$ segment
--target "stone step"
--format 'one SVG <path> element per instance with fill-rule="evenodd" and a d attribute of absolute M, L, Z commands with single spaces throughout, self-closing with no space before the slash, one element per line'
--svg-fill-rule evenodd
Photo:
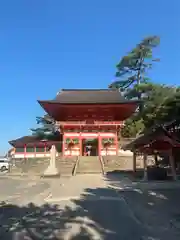
<path fill-rule="evenodd" d="M 99 158 L 100 157 L 94 156 L 83 156 L 79 158 L 79 162 L 76 173 L 78 174 L 95 173 L 102 173 L 101 164 Z"/>
<path fill-rule="evenodd" d="M 60 166 L 71 166 L 75 164 L 75 163 L 70 164 L 68 163 L 69 164 L 65 163 L 60 163 L 55 165 Z"/>
<path fill-rule="evenodd" d="M 77 168 L 79 169 L 77 170 L 86 169 L 101 169 L 101 166 L 93 167 L 92 166 L 86 167 L 81 166 Z"/>
<path fill-rule="evenodd" d="M 89 167 L 89 168 L 81 166 L 82 167 L 78 167 L 78 171 L 84 169 L 90 170 L 88 169 L 95 170 L 93 169 L 97 170 L 95 169 L 101 169 L 100 165 L 99 167 L 94 167 L 96 168 L 92 167 Z"/>
<path fill-rule="evenodd" d="M 73 171 L 67 171 L 63 170 L 58 172 L 60 172 L 60 174 L 64 175 L 62 174 L 67 174 L 72 175 L 73 173 Z"/>
<path fill-rule="evenodd" d="M 101 162 L 99 161 L 79 161 L 83 164 L 87 164 L 85 163 L 94 164 L 99 164 Z"/>
<path fill-rule="evenodd" d="M 80 163 L 85 164 L 99 164 L 99 162 L 97 161 L 91 162 L 85 161 Z"/>
<path fill-rule="evenodd" d="M 56 164 L 58 168 L 61 175 L 71 175 L 72 177 L 73 172 L 77 159 L 77 157 L 59 157 L 57 160 L 57 164 Z"/>
<path fill-rule="evenodd" d="M 81 162 L 78 164 L 87 165 L 100 165 L 100 162 Z"/>
<path fill-rule="evenodd" d="M 78 173 L 83 172 L 102 172 L 102 170 L 100 169 L 78 169 L 77 171 Z"/>
<path fill-rule="evenodd" d="M 80 172 L 76 172 L 76 174 L 99 174 L 103 172 L 101 171 L 83 171 L 85 172 L 82 171 Z"/>
<path fill-rule="evenodd" d="M 66 167 L 64 168 L 69 167 L 73 167 L 74 165 L 75 164 L 69 165 L 63 164 L 59 164 L 61 165 L 57 165 L 62 168 L 62 167 Z"/>
<path fill-rule="evenodd" d="M 67 171 L 65 172 L 69 171 L 67 172 L 73 172 L 73 168 L 63 168 L 59 169 L 60 172 Z"/>
<path fill-rule="evenodd" d="M 82 165 L 89 165 L 96 166 L 101 164 L 97 162 L 92 163 L 88 162 L 84 163 L 79 163 Z"/>
<path fill-rule="evenodd" d="M 67 171 L 73 170 L 74 167 L 62 167 L 58 168 L 60 171 L 65 170 L 69 170 Z"/>

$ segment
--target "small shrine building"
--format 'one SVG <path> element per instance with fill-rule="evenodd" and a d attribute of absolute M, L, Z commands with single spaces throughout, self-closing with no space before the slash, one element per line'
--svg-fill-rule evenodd
<path fill-rule="evenodd" d="M 122 147 L 125 150 L 131 150 L 133 153 L 133 167 L 134 173 L 136 170 L 136 155 L 141 153 L 144 157 L 144 168 L 145 174 L 146 176 L 147 168 L 147 156 L 150 155 L 154 155 L 155 161 L 156 166 L 158 166 L 158 155 L 160 155 L 164 154 L 164 156 L 168 157 L 169 163 L 171 170 L 170 174 L 172 174 L 174 180 L 178 179 L 177 178 L 177 170 L 179 173 L 180 169 L 180 163 L 179 159 L 180 147 L 180 140 L 179 136 L 180 130 L 180 121 L 179 119 L 175 119 L 175 120 L 171 122 L 153 126 L 143 134 L 128 144 Z"/>

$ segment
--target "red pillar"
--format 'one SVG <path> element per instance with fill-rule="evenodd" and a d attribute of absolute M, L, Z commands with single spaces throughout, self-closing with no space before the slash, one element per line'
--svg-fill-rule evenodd
<path fill-rule="evenodd" d="M 81 157 L 82 153 L 82 138 L 81 133 L 80 131 L 79 140 L 79 150 L 80 152 L 79 154 Z"/>
<path fill-rule="evenodd" d="M 101 137 L 99 132 L 98 135 L 98 155 L 101 156 Z"/>
<path fill-rule="evenodd" d="M 116 131 L 116 138 L 115 136 L 116 146 L 116 155 L 118 155 L 118 150 L 119 146 L 118 141 L 118 133 Z"/>
<path fill-rule="evenodd" d="M 62 148 L 62 155 L 65 156 L 65 141 L 66 139 L 63 133 L 63 137 Z"/>

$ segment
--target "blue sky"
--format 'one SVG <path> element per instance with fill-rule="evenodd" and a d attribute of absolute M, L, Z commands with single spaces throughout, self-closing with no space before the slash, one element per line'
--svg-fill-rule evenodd
<path fill-rule="evenodd" d="M 152 0 L 149 2 L 142 0 L 85 0 L 1 0 L 0 5 L 0 98 L 1 120 L 0 130 L 1 134 L 0 143 L 0 154 L 5 153 L 9 147 L 8 141 L 31 133 L 29 129 L 37 124 L 35 122 L 35 117 L 43 114 L 41 107 L 37 104 L 37 99 L 52 99 L 61 88 L 106 88 L 109 83 L 113 80 L 115 71 L 115 66 L 119 59 L 138 43 L 144 36 L 158 34 L 161 38 L 161 45 L 156 51 L 156 56 L 161 58 L 161 62 L 156 64 L 151 74 L 154 80 L 158 82 L 173 84 L 178 84 L 180 71 L 179 65 L 180 53 L 179 49 L 180 35 L 179 25 L 180 21 L 179 8 L 180 10 L 180 0 Z"/>

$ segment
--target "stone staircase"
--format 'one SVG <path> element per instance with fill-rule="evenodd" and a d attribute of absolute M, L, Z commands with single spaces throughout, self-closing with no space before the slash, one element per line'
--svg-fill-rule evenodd
<path fill-rule="evenodd" d="M 73 170 L 74 172 L 75 165 L 78 159 L 78 157 L 74 156 L 70 156 L 72 157 L 58 157 L 56 160 L 56 167 L 57 167 L 59 171 L 61 176 L 72 176 L 73 174 Z"/>
<path fill-rule="evenodd" d="M 121 155 L 119 156 L 105 156 L 100 158 L 103 162 L 103 170 L 100 160 L 98 156 L 84 156 L 76 157 L 78 156 L 64 157 L 60 156 L 56 158 L 56 166 L 62 177 L 63 176 L 71 176 L 74 174 L 98 173 L 118 171 L 133 171 L 133 156 L 125 156 Z M 39 158 L 41 159 L 35 158 L 37 159 L 16 159 L 11 161 L 10 168 L 10 173 L 16 175 L 27 174 L 41 176 L 47 168 L 49 164 L 49 158 Z M 143 156 L 137 156 L 136 167 L 138 169 L 142 169 L 144 164 L 143 163 Z M 154 160 L 152 156 L 148 156 L 147 166 L 154 165 Z"/>
<path fill-rule="evenodd" d="M 98 173 L 102 173 L 102 168 L 100 160 L 98 156 L 81 156 L 80 155 L 78 164 L 76 174 L 83 174 Z"/>

